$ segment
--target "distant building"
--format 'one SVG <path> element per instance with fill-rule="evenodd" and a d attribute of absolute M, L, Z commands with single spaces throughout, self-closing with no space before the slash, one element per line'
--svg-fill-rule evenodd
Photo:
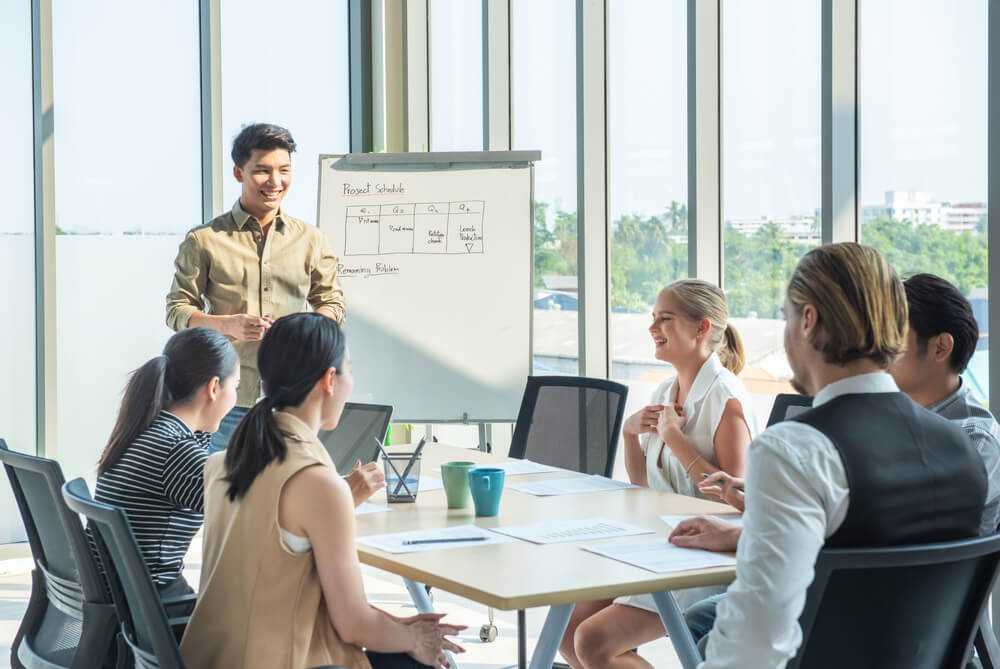
<path fill-rule="evenodd" d="M 769 224 L 774 224 L 778 227 L 779 233 L 782 237 L 797 243 L 819 244 L 821 239 L 816 217 L 805 215 L 798 215 L 782 218 L 772 218 L 764 216 L 757 218 L 728 220 L 727 224 L 734 230 L 748 237 L 752 236 Z"/>
<path fill-rule="evenodd" d="M 977 232 L 977 225 L 987 213 L 986 203 L 959 203 L 955 204 L 941 203 L 934 200 L 930 193 L 910 191 L 886 191 L 885 196 L 885 203 L 877 205 L 867 205 L 862 207 L 862 221 L 867 222 L 878 219 L 886 219 L 909 222 L 916 225 L 933 225 L 955 232 Z"/>

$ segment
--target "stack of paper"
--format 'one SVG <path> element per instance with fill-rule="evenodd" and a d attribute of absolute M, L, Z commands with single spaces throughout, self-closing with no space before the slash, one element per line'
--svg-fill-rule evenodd
<path fill-rule="evenodd" d="M 508 484 L 507 488 L 538 496 L 547 496 L 583 493 L 630 488 L 636 488 L 637 486 L 597 475 L 577 477 L 551 480 Z"/>
<path fill-rule="evenodd" d="M 357 543 L 391 553 L 401 553 L 473 547 L 511 542 L 512 538 L 490 532 L 471 524 L 456 526 L 359 537 Z"/>
<path fill-rule="evenodd" d="M 545 544 L 609 538 L 653 533 L 653 531 L 645 528 L 599 517 L 586 519 L 493 528 L 493 531 L 538 544 Z"/>
<path fill-rule="evenodd" d="M 657 538 L 625 543 L 618 542 L 584 546 L 585 550 L 657 573 L 693 570 L 712 567 L 731 566 L 736 564 L 735 558 L 703 550 L 676 547 L 664 538 Z"/>

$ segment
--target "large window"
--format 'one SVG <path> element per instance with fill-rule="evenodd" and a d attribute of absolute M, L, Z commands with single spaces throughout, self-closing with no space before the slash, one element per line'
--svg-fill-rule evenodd
<path fill-rule="evenodd" d="M 512 144 L 514 149 L 541 150 L 542 158 L 535 166 L 535 215 L 534 373 L 577 374 L 579 369 L 578 333 L 577 231 L 576 72 L 575 3 L 571 0 L 536 2 L 532 0 L 513 0 L 511 11 Z"/>
<path fill-rule="evenodd" d="M 0 330 L 0 369 L 4 370 L 4 382 L 0 387 L 0 423 L 3 427 L 2 437 L 12 449 L 34 454 L 36 448 L 35 293 L 32 115 L 32 77 L 30 3 L 21 2 L 5 4 L 4 19 L 0 24 L 0 58 L 5 65 L 0 71 L 0 87 L 5 93 L 0 99 L 0 115 L 10 127 L 22 129 L 7 136 L 7 159 L 0 164 L 0 178 L 9 189 L 8 212 L 0 220 L 0 280 L 8 289 L 5 296 L 6 324 Z M 0 494 L 0 543 L 19 540 L 23 533 L 8 486 Z"/>
<path fill-rule="evenodd" d="M 821 2 L 817 0 L 769 0 L 751 3 L 726 2 L 722 6 L 722 67 L 724 282 L 731 319 L 743 339 L 747 364 L 741 376 L 749 391 L 759 398 L 757 419 L 763 422 L 773 394 L 790 391 L 790 374 L 783 348 L 783 321 L 779 312 L 789 278 L 800 255 L 820 242 L 821 170 Z"/>
<path fill-rule="evenodd" d="M 924 0 L 868 0 L 860 4 L 860 202 L 862 206 L 862 241 L 881 250 L 904 278 L 918 272 L 931 272 L 952 281 L 971 301 L 981 330 L 981 342 L 964 376 L 980 399 L 988 399 L 987 244 L 987 0 L 946 3 Z"/>
<path fill-rule="evenodd" d="M 686 1 L 645 0 L 608 5 L 608 121 L 611 311 L 612 378 L 630 385 L 631 404 L 644 405 L 658 383 L 674 374 L 671 367 L 654 359 L 649 329 L 652 308 L 659 290 L 672 281 L 687 276 L 688 246 L 687 209 L 687 44 Z"/>
<path fill-rule="evenodd" d="M 454 151 L 483 150 L 483 46 L 482 3 L 463 0 L 431 0 L 429 5 L 430 149 L 434 151 Z"/>
<path fill-rule="evenodd" d="M 349 152 L 349 55 L 347 0 L 299 0 L 282 6 L 277 15 L 275 3 L 262 0 L 223 0 L 221 5 L 222 57 L 222 111 L 224 154 L 224 208 L 230 208 L 239 197 L 240 187 L 232 176 L 231 142 L 243 125 L 255 122 L 270 122 L 288 128 L 299 146 L 292 157 L 293 181 L 282 207 L 293 216 L 315 223 L 317 208 L 318 155 Z"/>
<path fill-rule="evenodd" d="M 129 372 L 159 353 L 170 332 L 165 324 L 165 297 L 170 287 L 174 256 L 183 232 L 201 221 L 198 31 L 198 2 L 182 2 L 53 1 L 54 76 L 56 157 L 56 240 L 58 393 L 58 455 L 66 476 L 95 476 L 95 465 L 108 438 Z"/>

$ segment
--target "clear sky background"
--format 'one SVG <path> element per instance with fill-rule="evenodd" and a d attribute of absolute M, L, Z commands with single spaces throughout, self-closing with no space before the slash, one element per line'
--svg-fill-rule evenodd
<path fill-rule="evenodd" d="M 57 225 L 67 230 L 184 232 L 200 220 L 197 2 L 54 0 Z M 862 0 L 861 5 L 861 203 L 880 204 L 886 190 L 924 190 L 940 201 L 986 201 L 986 0 Z M 727 0 L 723 4 L 724 215 L 726 219 L 813 214 L 820 196 L 820 0 Z M 300 144 L 287 210 L 311 221 L 315 218 L 316 155 L 346 151 L 348 144 L 346 0 L 302 0 L 286 5 L 280 37 L 256 39 L 249 36 L 274 34 L 270 5 L 262 0 L 223 1 L 223 127 L 227 143 L 243 121 L 268 120 L 289 125 Z M 673 199 L 687 201 L 685 0 L 630 0 L 610 3 L 608 109 L 611 213 L 661 214 Z M 575 3 L 571 0 L 513 0 L 512 121 L 515 147 L 543 150 L 536 177 L 538 199 L 570 212 L 576 208 Z M 432 133 L 443 149 L 479 149 L 481 140 L 481 3 L 473 0 L 431 0 Z M 0 0 L 1 116 L 15 126 L 11 160 L 0 161 L 0 178 L 15 193 L 13 215 L 0 218 L 0 232 L 31 231 L 31 161 L 30 20 L 26 1 Z M 224 197 L 227 207 L 237 194 L 227 157 Z"/>

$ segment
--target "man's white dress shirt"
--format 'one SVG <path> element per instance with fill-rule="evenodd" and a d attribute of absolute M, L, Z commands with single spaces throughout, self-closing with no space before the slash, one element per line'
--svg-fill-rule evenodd
<path fill-rule="evenodd" d="M 845 472 L 838 450 L 824 434 L 809 425 L 788 420 L 766 429 L 749 447 L 746 473 L 744 527 L 737 549 L 736 578 L 718 607 L 716 623 L 709 636 L 705 660 L 698 669 L 743 668 L 783 668 L 796 653 L 802 638 L 798 620 L 805 603 L 807 589 L 813 580 L 815 560 L 826 539 L 838 529 L 847 515 L 849 493 Z M 819 406 L 845 394 L 899 392 L 891 375 L 882 372 L 855 376 L 829 384 L 818 392 L 812 406 Z"/>

